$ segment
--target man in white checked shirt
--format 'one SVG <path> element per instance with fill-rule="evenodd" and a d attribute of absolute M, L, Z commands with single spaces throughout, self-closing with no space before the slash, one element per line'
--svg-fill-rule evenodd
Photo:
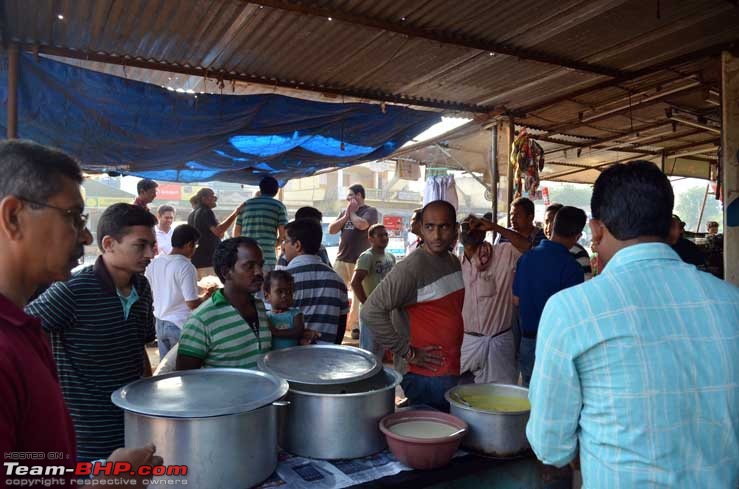
<path fill-rule="evenodd" d="M 654 164 L 642 160 L 605 169 L 595 184 L 591 201 L 592 213 L 591 229 L 605 267 L 602 274 L 590 281 L 558 293 L 548 300 L 539 323 L 535 365 L 529 393 L 532 410 L 526 433 L 539 460 L 561 467 L 579 457 L 585 488 L 737 488 L 739 484 L 739 289 L 683 262 L 665 242 L 670 228 L 674 196 L 668 179 Z"/>

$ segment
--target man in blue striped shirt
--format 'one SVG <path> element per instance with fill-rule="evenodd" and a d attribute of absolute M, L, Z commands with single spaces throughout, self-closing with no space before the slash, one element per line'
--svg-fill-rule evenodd
<path fill-rule="evenodd" d="M 529 393 L 532 409 L 526 432 L 532 447 L 541 461 L 560 467 L 579 457 L 585 488 L 736 488 L 739 483 L 739 289 L 683 262 L 665 242 L 670 229 L 674 197 L 668 178 L 651 162 L 637 161 L 610 167 L 599 176 L 593 189 L 591 229 L 605 267 L 603 273 L 590 281 L 555 294 L 547 303 L 541 317 L 536 348 L 536 360 Z"/>
<path fill-rule="evenodd" d="M 349 311 L 347 288 L 342 278 L 329 266 L 322 262 L 318 254 L 322 237 L 322 227 L 315 219 L 299 219 L 289 223 L 286 227 L 286 237 L 283 243 L 286 258 L 289 263 L 286 270 L 291 273 L 295 281 L 294 288 L 294 307 L 301 309 L 304 315 L 306 329 L 320 333 L 320 342 L 341 344 L 346 329 L 347 315 Z"/>
<path fill-rule="evenodd" d="M 113 391 L 152 372 L 144 346 L 155 339 L 151 289 L 143 273 L 154 255 L 156 218 L 141 207 L 121 203 L 108 207 L 100 218 L 97 230 L 97 241 L 102 254 L 94 264 L 75 273 L 68 281 L 57 282 L 26 307 L 27 313 L 40 319 L 50 338 L 64 397 L 75 425 L 79 460 L 86 461 L 104 458 L 117 447 L 124 445 L 124 423 L 122 410 L 112 404 L 110 397 Z"/>

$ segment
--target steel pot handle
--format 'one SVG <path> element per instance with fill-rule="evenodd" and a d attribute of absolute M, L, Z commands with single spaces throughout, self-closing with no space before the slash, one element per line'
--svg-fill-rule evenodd
<path fill-rule="evenodd" d="M 290 406 L 291 402 L 288 400 L 280 400 L 272 402 L 272 405 L 277 407 L 280 408 L 286 408 Z"/>

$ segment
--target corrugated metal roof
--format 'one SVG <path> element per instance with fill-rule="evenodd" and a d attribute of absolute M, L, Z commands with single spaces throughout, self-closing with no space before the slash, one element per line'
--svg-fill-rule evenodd
<path fill-rule="evenodd" d="M 709 0 L 661 1 L 659 19 L 655 3 L 638 0 L 569 0 L 553 3 L 543 0 L 505 1 L 391 0 L 332 0 L 303 4 L 307 8 L 318 7 L 342 14 L 388 24 L 388 30 L 236 0 L 81 0 L 57 2 L 50 0 L 5 0 L 6 38 L 16 42 L 84 51 L 109 53 L 203 68 L 213 72 L 221 70 L 283 81 L 344 89 L 350 91 L 400 95 L 490 107 L 504 103 L 510 109 L 528 104 L 539 96 L 604 79 L 600 76 L 561 69 L 553 65 L 499 54 L 490 57 L 485 51 L 393 32 L 394 23 L 450 36 L 492 42 L 618 69 L 634 69 L 679 54 L 737 38 L 739 10 L 728 3 Z M 260 2 L 280 6 L 290 2 Z"/>
<path fill-rule="evenodd" d="M 3 40 L 61 56 L 80 65 L 120 76 L 186 90 L 232 93 L 263 93 L 272 89 L 295 96 L 311 90 L 307 98 L 338 101 L 382 100 L 443 109 L 512 114 L 521 125 L 540 128 L 550 136 L 610 139 L 631 133 L 634 127 L 653 125 L 667 120 L 665 109 L 682 108 L 697 118 L 715 118 L 715 101 L 706 101 L 706 92 L 718 89 L 718 51 L 704 50 L 739 40 L 739 9 L 732 2 L 707 0 L 645 2 L 641 0 L 521 0 L 514 2 L 499 0 L 322 0 L 298 2 L 281 0 L 0 0 L 4 11 Z M 630 97 L 656 92 L 691 75 L 703 85 L 594 120 L 586 120 Z M 641 148 L 652 152 L 700 140 L 709 131 Z M 239 79 L 233 85 L 227 81 L 220 89 L 218 80 Z M 672 66 L 658 66 L 666 60 L 673 60 Z"/>

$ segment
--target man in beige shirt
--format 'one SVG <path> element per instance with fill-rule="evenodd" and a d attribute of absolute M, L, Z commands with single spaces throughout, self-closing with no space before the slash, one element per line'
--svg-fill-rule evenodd
<path fill-rule="evenodd" d="M 470 216 L 461 223 L 460 241 L 465 246 L 461 264 L 465 288 L 465 295 L 463 308 L 464 336 L 461 351 L 461 373 L 471 372 L 476 383 L 517 383 L 514 336 L 511 326 L 511 321 L 514 310 L 512 299 L 512 286 L 517 259 L 529 248 L 529 240 L 520 233 L 505 228 L 487 220 Z M 485 241 L 485 234 L 488 230 L 500 233 L 506 239 L 495 245 Z"/>

